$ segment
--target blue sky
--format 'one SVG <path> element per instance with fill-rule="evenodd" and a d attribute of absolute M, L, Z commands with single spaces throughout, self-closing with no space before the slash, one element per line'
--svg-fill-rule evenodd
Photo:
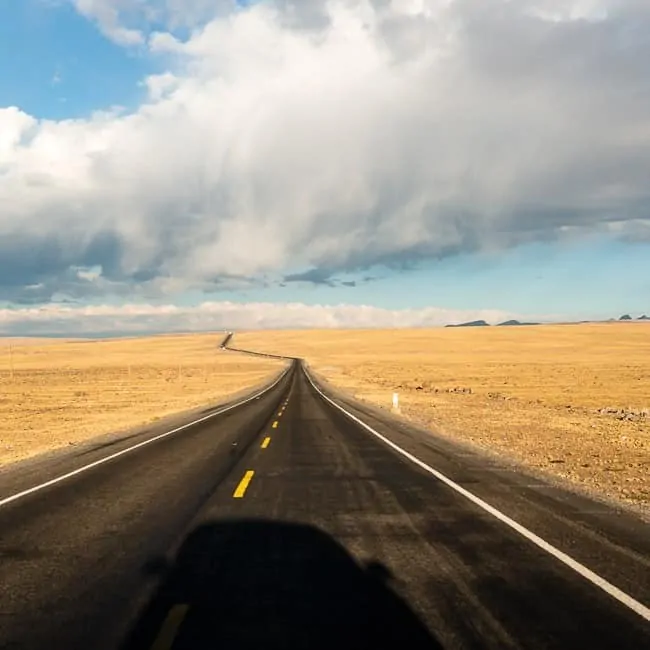
<path fill-rule="evenodd" d="M 46 305 L 67 298 L 76 306 L 125 303 L 199 305 L 203 301 L 371 305 L 388 310 L 440 308 L 473 314 L 476 310 L 498 310 L 523 316 L 548 316 L 561 319 L 604 318 L 650 312 L 650 238 L 644 229 L 648 215 L 641 180 L 634 186 L 636 173 L 642 181 L 646 148 L 626 152 L 620 163 L 610 160 L 605 139 L 596 152 L 589 149 L 592 139 L 588 129 L 571 151 L 571 158 L 555 160 L 560 144 L 537 157 L 549 156 L 540 166 L 520 158 L 531 167 L 520 172 L 519 163 L 510 172 L 512 187 L 502 185 L 508 173 L 491 179 L 494 170 L 488 165 L 474 167 L 474 151 L 462 151 L 464 162 L 455 160 L 462 147 L 475 147 L 484 130 L 494 128 L 500 138 L 519 138 L 494 149 L 489 156 L 508 158 L 508 152 L 522 143 L 516 128 L 509 123 L 513 136 L 494 124 L 494 115 L 485 123 L 486 109 L 448 141 L 444 120 L 455 123 L 459 111 L 437 116 L 444 128 L 435 132 L 436 126 L 426 136 L 447 154 L 436 153 L 435 163 L 425 162 L 399 178 L 384 176 L 385 168 L 369 169 L 365 180 L 343 187 L 349 177 L 344 156 L 355 156 L 358 150 L 344 142 L 340 147 L 341 176 L 338 182 L 328 170 L 340 166 L 336 154 L 329 167 L 324 149 L 322 155 L 309 144 L 305 154 L 296 148 L 320 129 L 325 133 L 355 133 L 363 129 L 345 120 L 353 120 L 358 103 L 348 105 L 348 110 L 339 113 L 332 132 L 323 121 L 307 125 L 303 135 L 286 135 L 270 149 L 272 157 L 252 161 L 246 138 L 260 138 L 252 150 L 263 150 L 270 136 L 258 133 L 282 133 L 285 125 L 272 115 L 287 115 L 287 130 L 298 121 L 311 119 L 310 106 L 323 106 L 324 101 L 312 87 L 301 100 L 303 81 L 285 94 L 262 95 L 256 100 L 250 88 L 263 88 L 268 78 L 278 78 L 277 88 L 289 88 L 301 57 L 295 63 L 271 56 L 284 41 L 272 39 L 303 38 L 257 10 L 240 3 L 240 12 L 257 11 L 255 22 L 207 16 L 197 0 L 195 24 L 179 25 L 163 1 L 134 4 L 135 9 L 108 26 L 104 13 L 81 15 L 72 0 L 4 0 L 0 5 L 0 108 L 16 107 L 41 127 L 74 119 L 80 134 L 94 128 L 93 112 L 123 106 L 123 115 L 140 115 L 146 102 L 162 107 L 166 97 L 151 99 L 145 81 L 152 75 L 171 74 L 173 86 L 184 90 L 167 108 L 188 120 L 185 127 L 176 119 L 175 144 L 165 145 L 170 125 L 159 128 L 152 117 L 132 138 L 137 141 L 140 133 L 152 134 L 150 157 L 146 148 L 126 152 L 131 138 L 109 143 L 102 155 L 102 168 L 112 172 L 133 164 L 133 188 L 125 187 L 119 200 L 112 205 L 104 197 L 87 205 L 100 207 L 96 218 L 92 208 L 86 207 L 88 191 L 75 195 L 76 188 L 96 186 L 88 177 L 57 176 L 57 165 L 70 164 L 72 169 L 81 168 L 75 161 L 98 155 L 66 147 L 78 146 L 62 139 L 58 153 L 65 161 L 44 169 L 70 197 L 63 203 L 55 198 L 31 212 L 34 201 L 19 202 L 26 195 L 7 180 L 5 199 L 16 200 L 16 213 L 0 220 L 0 238 L 35 249 L 56 236 L 54 247 L 61 257 L 42 270 L 42 256 L 36 256 L 24 284 L 0 263 L 0 307 L 22 310 L 26 305 Z M 398 192 L 429 192 L 429 187 L 477 178 L 466 189 L 467 196 L 484 196 L 486 202 L 509 195 L 505 204 L 467 204 L 463 193 L 451 210 L 476 216 L 445 218 L 449 196 L 427 196 L 427 204 L 441 205 L 440 213 L 395 217 L 410 202 Z M 222 140 L 235 137 L 224 150 L 245 152 L 247 168 L 236 184 L 228 185 L 238 170 L 213 179 L 203 177 L 211 150 L 202 147 L 201 135 L 190 150 L 193 132 L 214 139 L 216 149 Z M 327 217 L 328 204 L 319 204 L 312 213 L 286 215 L 296 236 L 290 236 L 282 208 L 316 205 L 324 195 L 332 197 L 332 207 L 341 204 L 341 212 Z M 367 213 L 367 187 L 364 197 L 342 206 L 339 196 L 351 196 L 367 179 L 382 178 Z M 540 152 L 547 137 L 555 137 L 557 114 L 538 118 Z M 170 174 L 179 169 L 179 187 L 186 187 L 200 177 L 199 194 L 185 199 L 185 189 L 169 194 Z M 519 218 L 517 205 L 533 207 L 531 214 L 544 214 L 534 228 L 541 230 L 538 241 L 516 234 L 531 232 L 529 213 Z M 12 149 L 5 167 L 28 180 L 34 173 Z M 313 50 L 315 72 L 310 77 L 315 87 L 328 78 L 322 50 Z M 630 106 L 628 118 L 611 116 L 611 123 L 642 127 L 642 106 Z M 268 118 L 274 126 L 258 131 L 260 107 L 266 107 L 270 97 L 282 107 Z M 451 171 L 443 170 L 420 188 L 414 186 L 432 165 L 455 159 Z M 123 27 L 142 33 L 142 42 L 126 44 L 114 36 L 113 28 Z M 41 237 L 40 226 L 56 220 L 72 224 L 68 243 L 62 242 L 66 231 L 53 228 Z M 299 197 L 297 193 L 321 174 L 333 178 L 327 190 L 315 184 L 312 192 Z M 324 11 L 318 2 L 306 3 L 298 16 L 308 26 L 318 25 L 308 7 Z M 235 233 L 252 246 L 248 257 L 232 252 Z M 372 141 L 386 147 L 386 128 L 359 141 L 359 150 Z M 125 210 L 131 211 L 142 235 L 127 235 Z M 159 14 L 154 23 L 138 11 L 149 5 L 158 11 L 164 4 L 167 14 Z M 259 77 L 252 76 L 258 42 L 271 48 L 267 54 L 260 54 Z M 291 282 L 290 275 L 315 269 L 314 282 Z M 173 33 L 161 48 L 148 40 L 155 31 Z M 251 288 L 243 289 L 222 278 L 228 278 L 231 269 L 236 277 L 246 277 Z M 173 215 L 152 213 L 150 205 L 175 206 Z M 607 75 L 600 82 L 594 77 L 593 93 L 606 93 Z M 407 167 L 420 148 L 400 151 Z M 255 199 L 255 215 L 241 212 L 252 195 Z M 613 56 L 609 40 L 591 45 Z M 223 208 L 214 208 L 215 195 L 229 198 Z M 293 113 L 289 102 L 304 103 L 303 112 Z M 579 233 L 570 237 L 557 235 L 566 226 Z M 323 87 L 323 98 L 331 101 L 331 81 Z M 563 85 L 553 92 L 565 92 L 567 104 L 575 99 Z M 650 80 L 639 76 L 631 80 L 636 88 Z M 170 156 L 167 167 L 153 168 L 164 156 Z M 208 252 L 202 248 L 206 237 L 215 237 Z M 37 288 L 43 299 L 24 298 Z M 300 47 L 317 47 L 316 41 L 300 41 Z M 621 155 L 615 134 L 611 138 L 616 155 Z M 313 159 L 323 155 L 322 167 L 313 167 Z M 307 178 L 299 179 L 294 172 L 310 170 Z M 621 228 L 603 228 L 603 223 L 618 222 Z M 620 215 L 630 213 L 630 231 Z M 341 65 L 342 56 L 333 56 L 331 66 Z M 403 117 L 388 114 L 386 125 Z M 495 141 L 489 132 L 484 139 L 492 148 Z M 268 193 L 277 185 L 281 200 Z M 393 147 L 409 141 L 408 131 Z M 106 250 L 93 241 L 112 242 Z M 591 87 L 581 78 L 588 100 Z M 219 259 L 241 268 L 219 266 Z M 504 79 L 514 84 L 512 69 Z M 160 245 L 159 252 L 149 252 L 150 245 Z M 362 85 L 365 77 L 357 77 L 353 85 Z M 269 198 L 268 209 L 257 197 Z M 212 220 L 230 226 L 211 227 Z M 421 241 L 407 233 L 421 232 Z M 100 250 L 96 263 L 90 251 Z M 243 182 L 251 186 L 239 195 Z M 642 69 L 627 72 L 644 76 Z M 589 163 L 595 162 L 592 181 Z M 522 132 L 531 133 L 530 126 L 522 126 Z M 394 77 L 385 77 L 387 89 Z M 350 250 L 338 250 L 337 241 Z M 569 134 L 577 123 L 567 125 Z M 35 161 L 42 151 L 34 149 Z M 470 139 L 468 129 L 477 129 Z M 167 225 L 176 219 L 173 231 Z M 367 115 L 375 115 L 371 104 Z"/>
<path fill-rule="evenodd" d="M 16 105 L 35 117 L 58 120 L 88 116 L 92 111 L 107 109 L 115 105 L 134 107 L 142 100 L 144 93 L 139 83 L 145 75 L 155 69 L 156 61 L 135 50 L 128 50 L 111 42 L 100 33 L 95 25 L 77 13 L 71 4 L 64 2 L 55 4 L 40 0 L 3 0 L 0 9 L 0 106 Z"/>

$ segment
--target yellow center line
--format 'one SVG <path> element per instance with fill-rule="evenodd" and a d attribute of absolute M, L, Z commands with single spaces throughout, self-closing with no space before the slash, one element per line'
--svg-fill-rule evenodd
<path fill-rule="evenodd" d="M 271 438 L 267 436 L 263 441 L 260 448 L 265 449 L 269 446 L 271 439 Z"/>
<path fill-rule="evenodd" d="M 164 622 L 156 638 L 150 648 L 150 650 L 170 650 L 178 633 L 180 627 L 189 609 L 189 605 L 185 604 L 176 604 L 170 609 Z"/>
<path fill-rule="evenodd" d="M 254 475 L 254 470 L 247 470 L 233 494 L 233 498 L 243 498 L 244 495 Z"/>
<path fill-rule="evenodd" d="M 274 428 L 274 429 L 278 427 L 278 422 L 277 420 L 273 422 L 272 428 Z"/>

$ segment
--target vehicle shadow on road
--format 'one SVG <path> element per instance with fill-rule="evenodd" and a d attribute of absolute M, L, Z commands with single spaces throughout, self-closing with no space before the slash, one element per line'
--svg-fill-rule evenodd
<path fill-rule="evenodd" d="M 343 547 L 326 533 L 310 525 L 261 520 L 232 520 L 207 523 L 197 528 L 188 536 L 171 566 L 158 568 L 164 575 L 160 588 L 124 645 L 122 650 L 149 649 L 157 643 L 174 650 L 234 649 L 330 650 L 396 648 L 415 650 L 438 650 L 441 646 L 405 602 L 390 588 L 390 573 L 377 562 L 361 567 Z"/>

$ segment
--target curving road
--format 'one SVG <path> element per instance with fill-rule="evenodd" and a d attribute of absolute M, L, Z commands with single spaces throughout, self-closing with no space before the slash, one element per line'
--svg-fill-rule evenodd
<path fill-rule="evenodd" d="M 650 541 L 648 524 L 602 504 L 569 493 L 413 427 L 380 410 L 354 403 L 325 386 L 315 386 L 297 359 L 272 387 L 249 400 L 192 416 L 199 422 L 176 423 L 5 470 L 0 477 L 0 648 L 25 650 L 90 648 L 129 650 L 250 649 L 471 648 L 587 648 L 638 649 L 650 646 Z"/>

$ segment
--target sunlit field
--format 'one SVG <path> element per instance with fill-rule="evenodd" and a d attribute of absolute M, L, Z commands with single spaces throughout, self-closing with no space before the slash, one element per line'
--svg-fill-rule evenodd
<path fill-rule="evenodd" d="M 223 334 L 180 335 L 104 341 L 72 341 L 0 339 L 0 465 L 45 451 L 76 444 L 95 436 L 150 422 L 170 414 L 219 401 L 259 384 L 279 372 L 282 367 L 281 362 L 244 356 L 218 350 Z"/>

